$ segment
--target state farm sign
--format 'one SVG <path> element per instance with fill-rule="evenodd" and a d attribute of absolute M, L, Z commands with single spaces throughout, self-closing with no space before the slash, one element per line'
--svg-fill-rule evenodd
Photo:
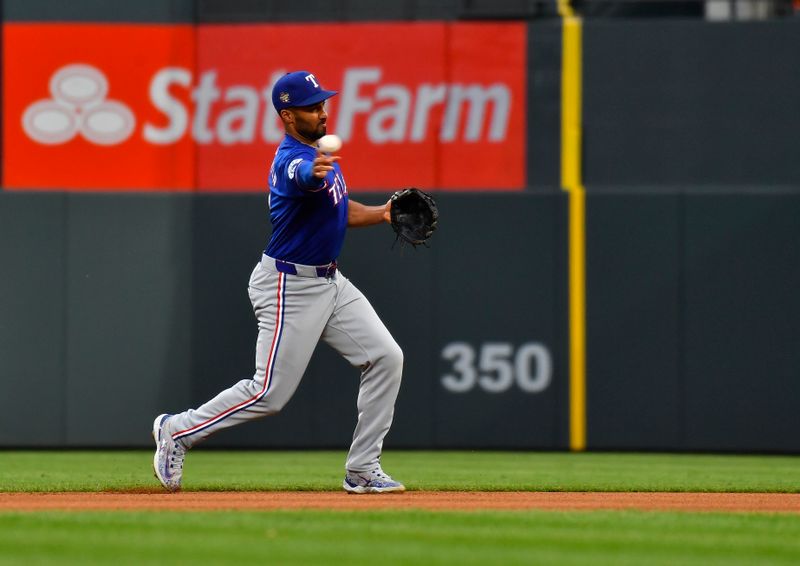
<path fill-rule="evenodd" d="M 386 84 L 381 82 L 383 71 L 380 67 L 347 68 L 341 78 L 342 92 L 328 106 L 338 108 L 332 130 L 345 141 L 350 141 L 354 135 L 356 116 L 363 115 L 367 118 L 363 135 L 374 144 L 397 142 L 421 142 L 425 140 L 432 113 L 437 116 L 438 140 L 448 143 L 459 141 L 476 142 L 484 140 L 504 142 L 508 130 L 512 95 L 506 84 L 422 84 L 414 91 L 402 84 Z M 259 140 L 273 144 L 281 139 L 283 132 L 276 114 L 272 110 L 270 95 L 273 83 L 285 72 L 273 74 L 272 80 L 261 88 L 254 85 L 232 85 L 223 90 L 217 82 L 218 70 L 209 70 L 201 73 L 197 86 L 191 88 L 193 75 L 190 69 L 168 68 L 158 72 L 150 83 L 150 98 L 153 105 L 163 113 L 168 122 L 162 127 L 145 124 L 143 138 L 155 144 L 169 144 L 179 140 L 189 131 L 196 143 L 249 144 Z M 194 106 L 188 108 L 170 90 L 187 89 Z M 220 113 L 215 124 L 210 121 L 214 105 L 227 104 L 228 108 Z M 366 89 L 379 84 L 373 96 L 364 93 Z"/>
<path fill-rule="evenodd" d="M 329 131 L 343 138 L 342 163 L 350 189 L 390 189 L 407 185 L 447 189 L 521 189 L 524 185 L 525 117 L 525 28 L 521 24 L 392 24 L 216 26 L 158 26 L 34 24 L 7 24 L 4 93 L 5 186 L 20 188 L 247 191 L 264 189 L 266 171 L 283 132 L 271 102 L 271 87 L 282 74 L 295 69 L 311 69 L 326 88 L 340 91 L 329 103 Z M 336 52 L 319 53 L 306 38 L 324 33 L 327 43 L 341 46 Z M 55 48 L 41 50 L 43 40 Z"/>

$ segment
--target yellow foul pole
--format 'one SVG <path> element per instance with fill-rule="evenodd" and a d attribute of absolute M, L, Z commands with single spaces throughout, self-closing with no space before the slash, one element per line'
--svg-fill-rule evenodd
<path fill-rule="evenodd" d="M 569 348 L 570 370 L 569 386 L 570 426 L 570 449 L 574 451 L 586 450 L 586 355 L 585 222 L 585 192 L 582 181 L 582 21 L 575 16 L 568 0 L 559 0 L 559 11 L 562 17 L 563 28 L 562 45 L 562 72 L 561 187 L 568 193 L 569 209 Z"/>

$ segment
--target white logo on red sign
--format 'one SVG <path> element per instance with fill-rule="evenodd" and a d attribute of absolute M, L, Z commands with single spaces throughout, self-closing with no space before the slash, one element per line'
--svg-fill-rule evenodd
<path fill-rule="evenodd" d="M 129 107 L 118 101 L 105 99 L 108 92 L 108 80 L 102 72 L 93 66 L 82 64 L 72 64 L 61 68 L 50 78 L 49 89 L 53 99 L 41 99 L 27 107 L 22 117 L 23 129 L 30 138 L 39 143 L 49 145 L 56 145 L 66 143 L 80 133 L 85 139 L 94 144 L 106 146 L 119 144 L 129 138 L 134 131 L 136 120 Z"/>
<path fill-rule="evenodd" d="M 334 102 L 336 107 L 334 129 L 344 141 L 363 136 L 374 145 L 409 142 L 418 144 L 435 134 L 442 143 L 477 142 L 500 143 L 506 141 L 512 108 L 512 91 L 505 83 L 422 83 L 416 86 L 383 82 L 382 69 L 377 67 L 345 68 L 340 94 Z M 266 86 L 247 84 L 220 85 L 216 68 L 205 70 L 195 77 L 191 69 L 180 67 L 166 67 L 155 72 L 149 87 L 150 103 L 163 117 L 161 124 L 143 123 L 142 138 L 150 144 L 167 145 L 176 143 L 188 133 L 197 144 L 246 145 L 259 141 L 277 144 L 284 135 L 277 114 L 272 110 L 270 94 L 273 85 L 286 71 L 275 71 Z M 27 107 L 22 118 L 23 129 L 33 141 L 48 145 L 64 144 L 79 134 L 91 143 L 107 146 L 122 143 L 132 135 L 137 121 L 129 107 L 119 101 L 107 100 L 108 80 L 102 71 L 87 64 L 70 64 L 57 70 L 50 80 L 51 99 L 38 100 Z M 309 82 L 319 87 L 313 75 L 307 75 Z M 365 130 L 356 133 L 357 124 Z M 182 90 L 187 96 L 175 96 Z"/>

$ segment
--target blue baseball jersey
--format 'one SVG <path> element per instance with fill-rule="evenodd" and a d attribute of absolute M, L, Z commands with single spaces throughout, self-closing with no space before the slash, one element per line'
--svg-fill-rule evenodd
<path fill-rule="evenodd" d="M 278 148 L 269 175 L 269 196 L 270 218 L 273 230 L 270 240 L 265 250 L 266 255 L 281 260 L 304 265 L 325 265 L 337 259 L 343 244 L 347 225 L 348 211 L 348 199 L 346 186 L 339 164 L 334 162 L 334 169 L 323 180 L 312 176 L 313 160 L 317 157 L 316 149 L 299 141 L 287 134 Z"/>

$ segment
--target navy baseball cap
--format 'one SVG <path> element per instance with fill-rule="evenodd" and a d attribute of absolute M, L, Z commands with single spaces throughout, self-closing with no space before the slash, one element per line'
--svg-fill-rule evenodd
<path fill-rule="evenodd" d="M 272 99 L 273 105 L 278 112 L 283 109 L 293 107 L 300 107 L 314 105 L 337 94 L 337 91 L 330 91 L 322 89 L 317 79 L 312 73 L 305 71 L 296 71 L 285 75 L 276 82 L 272 91 Z"/>

